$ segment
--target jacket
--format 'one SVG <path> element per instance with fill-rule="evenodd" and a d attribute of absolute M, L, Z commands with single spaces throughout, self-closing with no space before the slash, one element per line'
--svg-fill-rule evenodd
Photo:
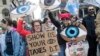
<path fill-rule="evenodd" d="M 92 16 L 88 15 L 87 16 L 83 18 L 83 22 L 82 22 L 85 27 L 86 27 L 87 31 L 87 36 L 95 36 L 95 20 L 96 16 Z"/>
<path fill-rule="evenodd" d="M 23 28 L 23 20 L 19 20 L 17 24 L 17 30 L 19 34 L 23 37 L 25 37 L 29 34 L 31 34 L 31 32 Z"/>
<path fill-rule="evenodd" d="M 0 34 L 0 39 L 1 51 L 2 56 L 4 56 L 4 52 L 6 48 L 5 41 L 5 34 Z"/>
<path fill-rule="evenodd" d="M 10 30 L 12 38 L 13 51 L 13 56 L 23 56 L 25 50 L 24 47 L 25 47 L 23 43 L 22 37 L 20 36 L 18 32 L 12 29 Z M 5 56 L 9 56 L 8 53 L 7 55 L 5 51 L 4 55 L 5 53 Z M 6 35 L 6 32 L 5 33 Z"/>

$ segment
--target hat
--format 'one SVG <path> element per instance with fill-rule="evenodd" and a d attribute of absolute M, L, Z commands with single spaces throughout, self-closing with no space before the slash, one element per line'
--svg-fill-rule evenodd
<path fill-rule="evenodd" d="M 64 14 L 59 14 L 59 16 L 61 19 L 62 20 L 67 19 L 65 20 L 70 20 L 71 14 L 69 13 L 62 13 Z"/>

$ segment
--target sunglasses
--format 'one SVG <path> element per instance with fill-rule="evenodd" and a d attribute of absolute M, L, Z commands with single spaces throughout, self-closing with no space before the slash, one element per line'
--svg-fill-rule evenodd
<path fill-rule="evenodd" d="M 95 10 L 93 9 L 88 9 L 91 10 Z"/>

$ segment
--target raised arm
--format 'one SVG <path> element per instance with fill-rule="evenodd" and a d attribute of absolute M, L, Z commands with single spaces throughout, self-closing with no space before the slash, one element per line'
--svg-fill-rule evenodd
<path fill-rule="evenodd" d="M 49 12 L 48 15 L 51 20 L 51 21 L 57 28 L 61 27 L 60 24 L 60 22 L 55 19 L 53 14 L 51 13 L 53 12 Z"/>

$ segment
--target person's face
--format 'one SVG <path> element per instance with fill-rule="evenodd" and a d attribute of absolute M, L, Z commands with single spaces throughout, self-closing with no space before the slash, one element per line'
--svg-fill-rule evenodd
<path fill-rule="evenodd" d="M 71 20 L 73 23 L 76 19 L 75 18 L 71 18 Z"/>
<path fill-rule="evenodd" d="M 71 20 L 65 20 L 67 19 L 61 21 L 65 24 L 67 24 L 71 23 Z"/>
<path fill-rule="evenodd" d="M 48 21 L 47 19 L 46 24 L 51 24 L 51 21 L 48 17 Z"/>
<path fill-rule="evenodd" d="M 41 26 L 39 22 L 34 22 L 34 28 L 35 32 L 40 32 L 41 30 Z"/>
<path fill-rule="evenodd" d="M 88 10 L 89 15 L 90 14 L 94 14 L 95 12 L 95 11 L 94 7 L 89 7 Z"/>

